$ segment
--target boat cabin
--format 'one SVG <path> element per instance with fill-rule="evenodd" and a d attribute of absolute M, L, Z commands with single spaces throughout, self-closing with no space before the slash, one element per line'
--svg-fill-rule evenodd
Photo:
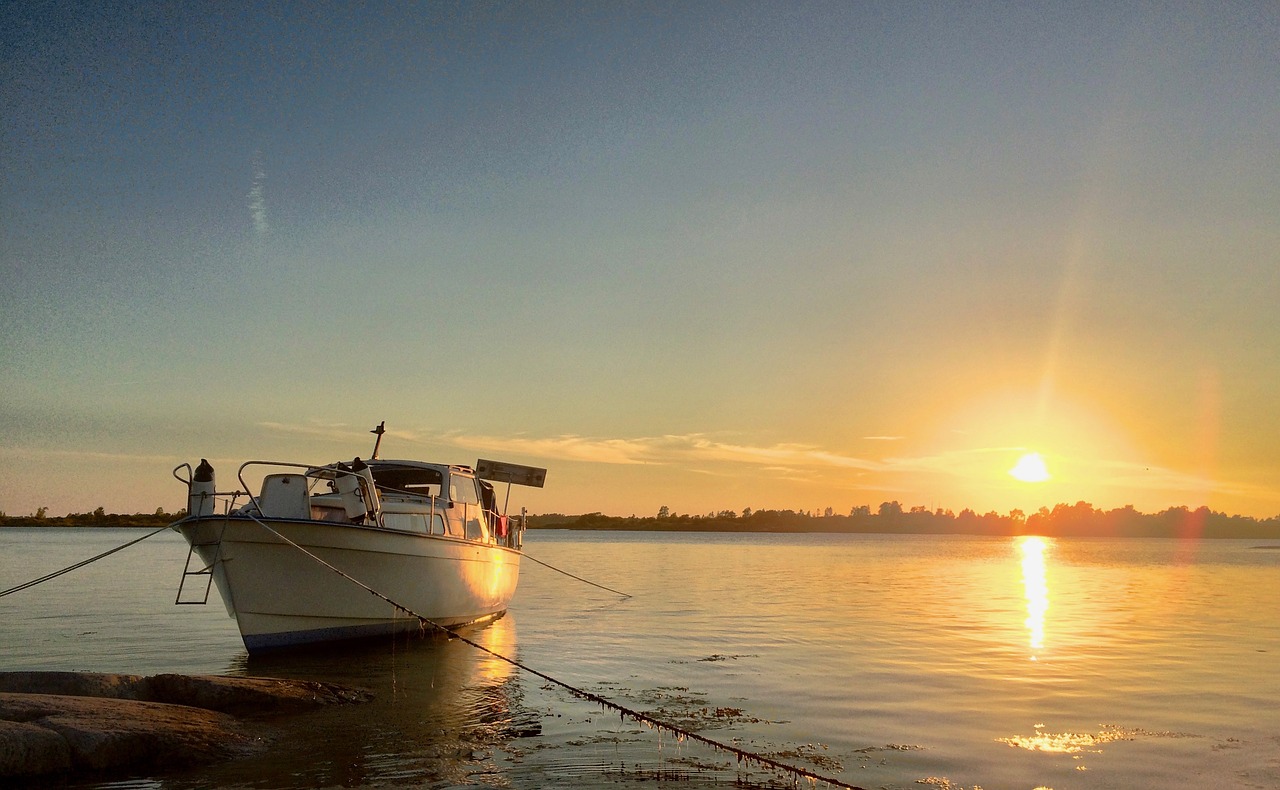
<path fill-rule="evenodd" d="M 507 516 L 498 512 L 494 488 L 488 480 L 479 479 L 472 467 L 401 460 L 371 460 L 366 463 L 357 458 L 354 462 L 307 468 L 305 473 L 268 474 L 264 477 L 260 495 L 241 511 L 246 515 L 254 514 L 270 518 L 297 519 L 379 526 L 385 529 L 518 547 L 520 530 L 510 528 Z"/>

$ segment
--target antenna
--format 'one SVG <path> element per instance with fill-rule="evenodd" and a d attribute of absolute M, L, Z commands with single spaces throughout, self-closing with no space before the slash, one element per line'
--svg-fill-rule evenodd
<path fill-rule="evenodd" d="M 377 459 L 382 436 L 385 432 L 385 421 L 381 421 L 376 428 L 370 431 L 377 436 L 374 449 L 370 457 L 371 460 Z"/>

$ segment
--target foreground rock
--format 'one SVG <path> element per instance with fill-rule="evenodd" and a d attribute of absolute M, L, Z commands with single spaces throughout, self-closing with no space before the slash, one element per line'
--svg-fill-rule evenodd
<path fill-rule="evenodd" d="M 168 675 L 150 676 L 55 672 L 0 673 L 0 778 L 36 777 L 59 774 L 139 772 L 188 767 L 265 750 L 270 729 L 251 720 L 332 704 L 368 701 L 368 693 L 324 683 L 263 678 Z"/>
<path fill-rule="evenodd" d="M 262 742 L 242 730 L 237 719 L 226 714 L 183 706 L 112 699 L 49 695 L 0 693 L 0 776 L 10 777 L 129 770 L 143 771 L 192 765 L 253 753 Z"/>

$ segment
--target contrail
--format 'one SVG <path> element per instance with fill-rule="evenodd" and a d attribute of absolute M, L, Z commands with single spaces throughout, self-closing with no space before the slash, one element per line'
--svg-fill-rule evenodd
<path fill-rule="evenodd" d="M 256 150 L 252 160 L 253 175 L 251 188 L 248 194 L 248 206 L 251 211 L 254 228 L 258 235 L 266 235 L 269 231 L 264 193 L 264 185 L 266 178 L 265 171 L 263 167 L 261 150 Z"/>

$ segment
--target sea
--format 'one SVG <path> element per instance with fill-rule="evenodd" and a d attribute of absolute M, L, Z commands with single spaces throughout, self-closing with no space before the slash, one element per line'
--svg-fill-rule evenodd
<path fill-rule="evenodd" d="M 728 746 L 861 788 L 966 790 L 1280 788 L 1280 541 L 635 532 L 536 530 L 526 535 L 527 559 L 508 615 L 467 637 L 550 678 Z M 179 535 L 166 530 L 130 548 L 0 600 L 0 670 L 75 670 L 137 674 L 186 673 L 305 678 L 368 688 L 374 701 L 304 713 L 281 721 L 264 754 L 187 771 L 73 784 L 93 788 L 544 787 L 821 787 L 825 785 L 632 719 L 458 640 L 418 635 L 250 659 L 215 591 L 205 606 L 174 604 L 188 549 Z M 146 534 L 132 529 L 0 528 L 0 591 L 52 572 Z"/>

